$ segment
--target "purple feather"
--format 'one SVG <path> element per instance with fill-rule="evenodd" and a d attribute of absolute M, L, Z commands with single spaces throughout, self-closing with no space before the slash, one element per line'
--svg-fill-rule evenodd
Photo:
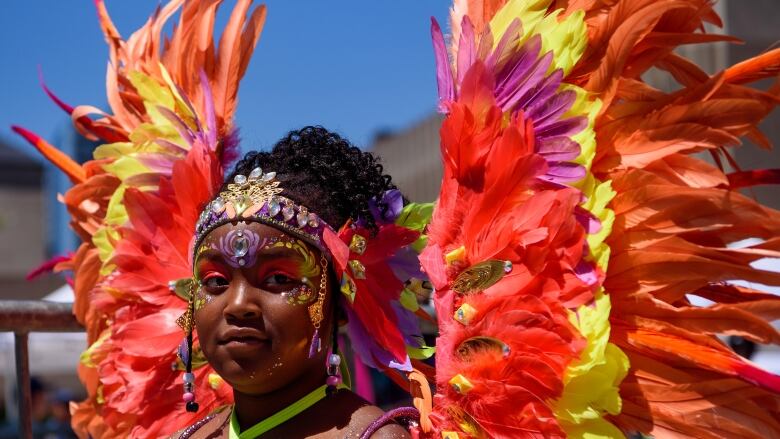
<path fill-rule="evenodd" d="M 183 120 L 182 120 L 172 111 L 165 107 L 161 106 L 157 106 L 157 110 L 169 121 L 170 121 L 178 133 L 185 141 L 191 147 L 194 141 L 192 132 Z"/>
<path fill-rule="evenodd" d="M 508 47 L 514 47 L 522 32 L 522 22 L 516 17 L 509 25 L 495 49 L 486 60 L 485 65 L 488 70 L 494 70 L 496 65 L 501 62 L 504 54 Z"/>
<path fill-rule="evenodd" d="M 443 35 L 440 26 L 432 16 L 431 21 L 431 33 L 433 41 L 436 67 L 439 99 L 438 110 L 443 113 L 447 112 L 448 103 L 454 100 L 455 94 L 452 74 Z"/>
<path fill-rule="evenodd" d="M 398 189 L 393 189 L 385 192 L 382 197 L 381 203 L 385 205 L 387 210 L 383 214 L 379 205 L 374 197 L 368 201 L 369 209 L 375 221 L 380 224 L 384 224 L 393 223 L 398 217 L 403 209 L 403 195 Z"/>
<path fill-rule="evenodd" d="M 536 102 L 525 111 L 526 116 L 533 120 L 534 125 L 537 130 L 542 128 L 557 120 L 567 111 L 571 108 L 576 99 L 576 93 L 570 90 L 566 90 L 558 93 L 548 100 Z"/>
<path fill-rule="evenodd" d="M 598 274 L 596 270 L 594 265 L 582 259 L 574 269 L 575 274 L 579 279 L 585 283 L 590 286 L 596 285 L 598 281 Z"/>
<path fill-rule="evenodd" d="M 559 162 L 553 161 L 548 163 L 549 167 L 545 175 L 540 178 L 542 178 L 550 181 L 559 182 L 570 182 L 579 180 L 585 177 L 586 171 L 584 167 L 575 163 L 565 162 Z"/>
<path fill-rule="evenodd" d="M 407 355 L 404 363 L 398 363 L 391 353 L 380 347 L 378 343 L 371 337 L 354 312 L 349 306 L 345 306 L 348 320 L 347 328 L 348 334 L 354 350 L 360 357 L 365 364 L 371 367 L 378 368 L 377 362 L 383 366 L 406 372 L 412 372 L 411 362 Z"/>
<path fill-rule="evenodd" d="M 535 132 L 537 137 L 547 137 L 570 136 L 577 134 L 587 127 L 588 121 L 586 117 L 582 116 L 578 116 L 557 121 Z"/>
<path fill-rule="evenodd" d="M 586 230 L 588 234 L 592 234 L 597 233 L 601 230 L 602 224 L 600 220 L 589 211 L 585 209 L 580 206 L 576 206 L 574 212 L 575 218 Z"/>
<path fill-rule="evenodd" d="M 476 51 L 474 29 L 472 24 L 468 16 L 464 15 L 461 26 L 462 29 L 459 42 L 459 46 L 457 54 L 457 75 L 458 83 L 462 83 L 466 73 L 476 60 Z"/>
<path fill-rule="evenodd" d="M 404 281 L 412 278 L 423 279 L 427 279 L 427 277 L 421 270 L 417 252 L 408 246 L 399 249 L 387 262 L 397 279 Z"/>
<path fill-rule="evenodd" d="M 398 322 L 398 327 L 403 337 L 405 344 L 412 347 L 419 348 L 423 346 L 424 342 L 419 325 L 419 318 L 412 312 L 403 307 L 399 302 L 391 302 L 391 305 L 396 315 Z"/>
<path fill-rule="evenodd" d="M 572 160 L 579 156 L 581 149 L 580 145 L 576 142 L 567 137 L 547 137 L 543 138 L 536 138 L 537 153 L 541 155 L 548 161 L 561 161 Z"/>
<path fill-rule="evenodd" d="M 502 109 L 507 110 L 514 108 L 517 104 L 526 94 L 530 90 L 538 86 L 543 80 L 552 62 L 553 56 L 553 52 L 548 52 L 536 61 L 530 68 L 524 71 L 517 71 L 511 76 L 507 82 L 506 89 L 510 92 L 497 97 L 497 103 Z"/>
<path fill-rule="evenodd" d="M 239 132 L 238 128 L 233 128 L 221 141 L 221 149 L 220 162 L 223 169 L 227 169 L 240 157 L 240 150 L 239 146 L 240 140 Z"/>
<path fill-rule="evenodd" d="M 200 70 L 199 75 L 200 73 L 201 86 L 203 91 L 206 116 L 206 126 L 207 144 L 211 149 L 212 151 L 216 150 L 217 144 L 217 125 L 214 104 L 212 93 L 208 79 L 204 71 Z"/>
<path fill-rule="evenodd" d="M 526 113 L 535 109 L 536 107 L 541 106 L 545 103 L 550 101 L 556 94 L 561 82 L 563 74 L 562 70 L 558 69 L 549 76 L 545 78 L 536 86 L 527 92 L 526 95 L 521 98 L 516 106 L 517 109 L 521 109 Z"/>
<path fill-rule="evenodd" d="M 183 147 L 173 142 L 160 138 L 156 138 L 155 142 L 164 149 L 165 149 L 167 154 L 174 155 L 184 157 L 188 151 L 188 148 Z"/>
<path fill-rule="evenodd" d="M 162 155 L 158 153 L 141 153 L 134 156 L 141 163 L 147 167 L 152 171 L 167 174 L 171 174 L 174 162 L 170 157 Z"/>
<path fill-rule="evenodd" d="M 201 132 L 203 129 L 198 118 L 198 114 L 195 109 L 191 102 L 188 98 L 184 92 L 178 85 L 174 84 L 175 87 L 179 95 L 182 99 L 185 105 L 190 111 L 194 118 L 194 122 L 196 126 L 196 132 Z"/>
<path fill-rule="evenodd" d="M 541 37 L 537 35 L 527 41 L 520 50 L 519 50 L 508 59 L 496 76 L 496 89 L 495 93 L 497 98 L 505 94 L 513 91 L 510 83 L 516 75 L 521 75 L 528 71 L 538 59 L 541 48 Z"/>

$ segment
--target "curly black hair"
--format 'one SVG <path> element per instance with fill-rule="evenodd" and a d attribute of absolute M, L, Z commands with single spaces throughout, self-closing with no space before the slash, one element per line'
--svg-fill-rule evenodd
<path fill-rule="evenodd" d="M 376 232 L 377 228 L 369 209 L 369 201 L 373 198 L 380 200 L 385 191 L 396 188 L 389 175 L 383 173 L 383 168 L 378 159 L 370 153 L 362 151 L 340 136 L 320 126 L 307 126 L 290 132 L 274 146 L 270 152 L 253 151 L 246 154 L 236 165 L 232 173 L 227 176 L 223 188 L 238 174 L 248 175 L 254 168 L 259 167 L 265 172 L 275 171 L 284 191 L 283 195 L 307 207 L 337 229 L 351 219 L 355 221 L 361 218 L 369 230 Z M 378 206 L 383 213 L 387 209 L 380 202 Z"/>

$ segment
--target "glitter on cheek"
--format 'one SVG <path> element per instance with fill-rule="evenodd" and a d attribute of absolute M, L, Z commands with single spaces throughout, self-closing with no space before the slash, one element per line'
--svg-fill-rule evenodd
<path fill-rule="evenodd" d="M 291 305 L 306 305 L 310 303 L 314 297 L 314 292 L 312 288 L 308 285 L 304 284 L 296 287 L 289 291 L 281 293 L 281 296 L 285 298 L 287 303 Z"/>
<path fill-rule="evenodd" d="M 207 293 L 203 291 L 203 287 L 199 286 L 195 294 L 194 306 L 195 312 L 201 309 L 212 302 L 214 298 L 214 296 Z"/>

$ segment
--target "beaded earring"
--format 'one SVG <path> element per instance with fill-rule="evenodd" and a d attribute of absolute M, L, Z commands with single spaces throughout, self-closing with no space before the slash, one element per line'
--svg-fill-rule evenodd
<path fill-rule="evenodd" d="M 184 314 L 177 320 L 177 324 L 183 329 L 186 335 L 180 344 L 178 350 L 178 355 L 185 367 L 185 372 L 183 375 L 183 394 L 182 398 L 185 403 L 186 411 L 196 413 L 200 407 L 195 400 L 194 375 L 192 372 L 192 353 L 194 317 L 195 291 L 195 281 L 191 280 L 188 288 L 189 292 L 188 306 Z"/>
<path fill-rule="evenodd" d="M 315 329 L 309 349 L 308 358 L 313 358 L 317 353 L 321 351 L 321 341 L 319 333 L 319 329 L 324 318 L 323 311 L 325 297 L 326 293 L 327 271 L 327 261 L 324 255 L 320 258 L 321 272 L 320 286 L 317 301 L 308 307 L 309 316 Z"/>
<path fill-rule="evenodd" d="M 338 319 L 338 295 L 334 295 L 333 305 L 332 336 L 331 353 L 328 357 L 327 365 L 326 394 L 328 396 L 334 395 L 337 391 L 338 387 L 342 382 L 342 378 L 340 371 L 341 356 L 339 355 L 338 344 L 338 334 L 339 330 Z"/>

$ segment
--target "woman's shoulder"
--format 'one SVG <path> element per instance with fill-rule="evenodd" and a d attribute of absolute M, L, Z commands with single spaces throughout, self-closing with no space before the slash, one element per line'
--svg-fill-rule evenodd
<path fill-rule="evenodd" d="M 210 439 L 222 437 L 222 435 L 217 434 L 223 431 L 227 432 L 231 413 L 230 406 L 226 406 L 218 409 L 184 429 L 173 434 L 169 439 Z"/>
<path fill-rule="evenodd" d="M 362 433 L 374 426 L 374 423 L 379 421 L 386 414 L 381 408 L 371 405 L 366 405 L 358 410 L 353 416 L 354 422 L 354 430 Z M 406 438 L 412 437 L 407 430 L 397 423 L 391 421 L 379 427 L 371 437 L 373 439 Z"/>
<path fill-rule="evenodd" d="M 351 415 L 349 419 L 347 431 L 351 433 L 348 437 L 359 437 L 377 422 L 386 414 L 382 409 L 369 403 L 359 396 L 351 392 L 341 392 L 340 402 L 345 405 L 352 408 Z M 371 438 L 375 439 L 390 438 L 409 438 L 411 437 L 407 430 L 397 423 L 390 421 L 389 423 L 378 428 Z"/>

